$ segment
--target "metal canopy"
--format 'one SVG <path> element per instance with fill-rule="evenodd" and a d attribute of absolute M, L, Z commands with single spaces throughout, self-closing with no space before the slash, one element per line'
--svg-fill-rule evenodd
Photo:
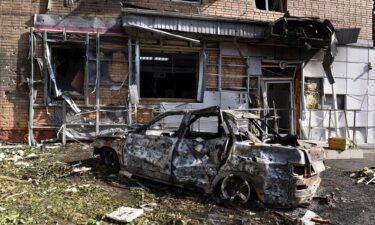
<path fill-rule="evenodd" d="M 45 30 L 65 31 L 72 32 L 95 33 L 112 33 L 119 34 L 123 33 L 123 29 L 121 26 L 121 18 L 98 18 L 92 17 L 70 16 L 62 16 L 42 14 L 35 14 L 33 27 L 38 29 Z"/>
<path fill-rule="evenodd" d="M 266 22 L 234 19 L 220 17 L 206 16 L 201 15 L 170 12 L 129 8 L 124 8 L 122 13 L 124 13 L 122 22 L 124 27 L 142 27 L 150 29 L 158 29 L 162 30 L 183 32 L 201 34 L 218 36 L 222 36 L 244 38 L 255 38 L 260 39 L 264 38 L 264 32 L 270 23 Z"/>

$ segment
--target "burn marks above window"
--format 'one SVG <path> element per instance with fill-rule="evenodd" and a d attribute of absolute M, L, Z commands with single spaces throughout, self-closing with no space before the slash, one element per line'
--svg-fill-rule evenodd
<path fill-rule="evenodd" d="M 288 11 L 287 10 L 287 5 L 286 0 L 255 0 L 255 4 L 257 9 L 269 11 L 284 12 Z"/>

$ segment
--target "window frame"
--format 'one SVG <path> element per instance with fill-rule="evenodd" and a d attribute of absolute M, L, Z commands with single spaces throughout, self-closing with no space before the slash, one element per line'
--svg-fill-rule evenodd
<path fill-rule="evenodd" d="M 307 110 L 321 110 L 323 108 L 324 102 L 324 94 L 325 96 L 324 89 L 324 78 L 320 77 L 304 77 L 304 86 L 303 88 L 304 92 L 303 96 L 305 99 L 305 105 Z M 310 91 L 305 88 L 307 79 L 320 80 L 320 87 L 319 91 L 314 91 L 312 92 L 319 93 L 320 93 L 320 100 L 319 98 L 320 108 L 319 106 L 316 108 L 308 108 L 307 104 L 306 93 L 311 91 Z"/>
<path fill-rule="evenodd" d="M 270 4 L 269 5 L 269 0 L 263 0 L 265 4 L 265 9 L 261 9 L 257 7 L 256 0 L 254 0 L 254 5 L 256 10 L 264 11 L 269 12 L 275 12 L 284 13 L 288 11 L 287 8 L 287 0 L 277 0 L 280 1 L 282 6 L 282 10 L 278 11 L 280 10 L 270 10 L 269 6 Z"/>
<path fill-rule="evenodd" d="M 138 80 L 137 84 L 139 92 L 138 94 L 141 100 L 148 101 L 156 101 L 177 102 L 175 101 L 182 102 L 203 102 L 203 96 L 202 92 L 204 92 L 205 88 L 205 73 L 207 65 L 207 59 L 208 57 L 206 52 L 205 54 L 205 49 L 201 49 L 200 51 L 178 51 L 168 50 L 162 51 L 155 49 L 150 49 L 141 47 L 138 55 L 139 67 L 139 73 L 137 79 Z M 196 65 L 197 63 L 196 74 L 197 78 L 196 82 L 196 94 L 194 98 L 169 98 L 147 97 L 141 97 L 141 93 L 140 84 L 142 69 L 141 63 L 141 59 L 144 53 L 149 53 L 174 54 L 178 53 L 185 54 L 196 54 L 197 58 Z"/>
<path fill-rule="evenodd" d="M 172 2 L 182 3 L 191 4 L 201 4 L 202 2 L 202 0 L 191 1 L 185 0 L 172 0 Z"/>

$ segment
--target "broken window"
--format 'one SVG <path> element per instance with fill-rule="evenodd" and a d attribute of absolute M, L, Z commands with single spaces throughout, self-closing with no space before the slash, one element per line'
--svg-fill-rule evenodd
<path fill-rule="evenodd" d="M 287 6 L 286 1 L 287 0 L 255 0 L 256 8 L 258 9 L 270 11 L 285 12 L 287 11 L 286 6 Z"/>
<path fill-rule="evenodd" d="M 164 53 L 142 52 L 140 59 L 140 96 L 143 98 L 172 98 L 193 99 L 197 99 L 197 94 L 199 74 L 199 53 Z"/>
<path fill-rule="evenodd" d="M 68 47 L 70 48 L 55 47 L 57 48 L 52 48 L 52 57 L 53 65 L 56 75 L 56 79 L 57 87 L 64 93 L 68 93 L 71 95 L 82 95 L 83 91 L 85 72 L 85 48 L 78 47 L 74 48 Z"/>
<path fill-rule="evenodd" d="M 325 95 L 324 104 L 324 109 L 331 109 L 333 104 L 333 95 L 331 94 L 327 94 Z M 345 108 L 345 95 L 336 95 L 337 103 L 337 109 L 344 110 Z"/>
<path fill-rule="evenodd" d="M 309 109 L 321 109 L 322 101 L 322 96 L 323 88 L 322 90 L 323 79 L 321 78 L 305 78 L 305 96 L 306 108 Z"/>

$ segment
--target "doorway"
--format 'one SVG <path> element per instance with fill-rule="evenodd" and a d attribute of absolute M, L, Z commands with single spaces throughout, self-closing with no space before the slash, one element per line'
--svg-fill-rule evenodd
<path fill-rule="evenodd" d="M 276 124 L 271 119 L 269 125 L 276 128 L 280 134 L 294 134 L 293 111 L 294 106 L 293 99 L 293 81 L 265 81 L 266 93 L 266 97 L 265 102 L 270 109 L 277 108 L 278 123 Z M 270 116 L 275 116 L 274 111 L 270 110 Z"/>

